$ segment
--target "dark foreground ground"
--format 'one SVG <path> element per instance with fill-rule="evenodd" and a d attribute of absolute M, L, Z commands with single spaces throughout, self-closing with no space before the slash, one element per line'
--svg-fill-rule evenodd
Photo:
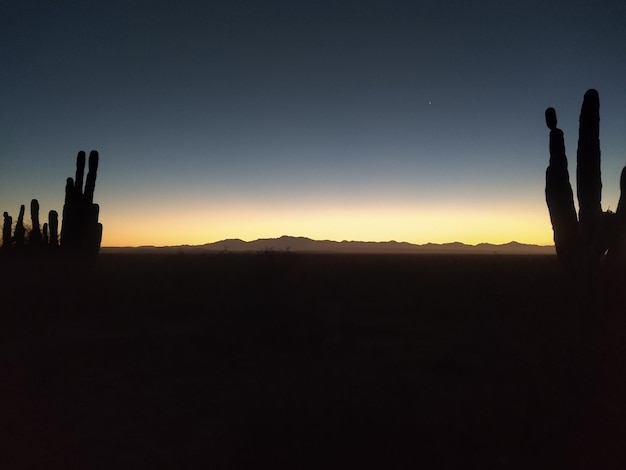
<path fill-rule="evenodd" d="M 265 254 L 239 255 L 103 255 L 88 265 L 48 258 L 41 260 L 0 257 L 0 468 L 84 469 L 167 468 L 382 468 L 623 468 L 624 407 L 618 386 L 607 385 L 606 373 L 584 368 L 576 350 L 575 307 L 571 285 L 553 256 L 376 256 Z M 608 375 L 624 373 L 613 368 Z"/>

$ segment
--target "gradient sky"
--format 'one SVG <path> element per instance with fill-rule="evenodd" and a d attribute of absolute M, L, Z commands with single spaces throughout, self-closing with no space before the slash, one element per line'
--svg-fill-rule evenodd
<path fill-rule="evenodd" d="M 62 209 L 66 176 L 73 176 L 76 151 L 98 149 L 101 161 L 94 200 L 101 205 L 100 219 L 104 226 L 103 246 L 198 244 L 229 238 L 256 239 L 287 234 L 318 239 L 429 242 L 552 243 L 552 233 L 544 198 L 544 177 L 548 159 L 548 133 L 543 114 L 546 107 L 555 106 L 565 137 L 572 175 L 574 171 L 579 111 L 585 89 L 597 88 L 600 94 L 604 208 L 616 209 L 619 173 L 626 162 L 626 2 L 601 0 L 357 1 L 241 0 L 207 1 L 56 1 L 4 0 L 0 5 L 0 209 L 16 217 L 20 205 L 38 197 L 43 212 Z"/>

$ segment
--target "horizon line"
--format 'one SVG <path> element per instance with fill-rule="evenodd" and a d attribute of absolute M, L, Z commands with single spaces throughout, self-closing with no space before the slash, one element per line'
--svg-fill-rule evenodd
<path fill-rule="evenodd" d="M 144 244 L 138 245 L 104 245 L 100 248 L 164 248 L 187 247 L 201 247 L 227 241 L 237 241 L 245 243 L 251 243 L 259 241 L 274 241 L 287 238 L 292 239 L 302 239 L 315 242 L 342 243 L 362 243 L 381 244 L 390 243 L 405 244 L 420 247 L 430 245 L 440 246 L 453 245 L 461 245 L 469 247 L 478 247 L 482 245 L 503 246 L 515 244 L 532 247 L 551 248 L 555 247 L 554 243 L 548 244 L 542 244 L 523 242 L 512 240 L 502 243 L 484 242 L 470 243 L 457 240 L 445 242 L 431 242 L 419 243 L 393 239 L 380 241 L 370 240 L 346 240 L 316 239 L 300 235 L 282 235 L 278 237 L 261 237 L 248 240 L 236 237 L 204 242 L 199 244 L 192 244 L 186 243 L 167 245 Z"/>

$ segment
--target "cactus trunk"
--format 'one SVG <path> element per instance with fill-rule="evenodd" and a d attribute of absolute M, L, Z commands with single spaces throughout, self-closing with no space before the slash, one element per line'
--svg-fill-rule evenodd
<path fill-rule="evenodd" d="M 39 204 L 36 198 L 31 201 L 31 220 L 32 228 L 29 237 L 28 241 L 30 245 L 35 246 L 39 246 L 42 242 L 42 238 L 39 217 Z"/>
<path fill-rule="evenodd" d="M 21 204 L 20 210 L 16 224 L 14 234 L 14 243 L 16 248 L 20 248 L 24 246 L 25 240 L 25 228 L 23 222 L 25 210 L 25 206 Z"/>
<path fill-rule="evenodd" d="M 3 226 L 3 243 L 2 247 L 6 250 L 10 249 L 12 244 L 11 233 L 12 235 L 12 217 L 6 212 L 4 212 L 3 217 L 4 217 Z"/>
<path fill-rule="evenodd" d="M 59 243 L 58 238 L 58 215 L 57 211 L 51 210 L 48 216 L 49 240 L 49 245 L 52 247 L 57 247 Z"/>

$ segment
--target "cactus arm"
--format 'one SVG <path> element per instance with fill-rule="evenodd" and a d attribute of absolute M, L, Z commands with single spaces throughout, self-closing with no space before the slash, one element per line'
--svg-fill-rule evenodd
<path fill-rule="evenodd" d="M 620 180 L 620 197 L 616 211 L 617 216 L 618 220 L 622 220 L 622 222 L 626 222 L 626 167 L 624 167 L 621 173 Z"/>
<path fill-rule="evenodd" d="M 579 121 L 579 134 L 577 158 L 577 194 L 579 205 L 579 215 L 581 235 L 586 246 L 590 246 L 597 242 L 594 237 L 598 230 L 602 212 L 601 203 L 601 196 L 602 188 L 600 162 L 599 121 L 599 99 L 597 90 L 591 89 L 585 93 Z"/>
<path fill-rule="evenodd" d="M 99 156 L 97 151 L 91 151 L 89 157 L 89 167 L 84 192 L 86 203 L 91 204 L 93 203 L 93 197 L 95 188 L 95 184 L 97 175 Z"/>
<path fill-rule="evenodd" d="M 23 224 L 24 214 L 25 210 L 25 206 L 21 204 L 20 210 L 16 224 L 14 234 L 14 239 L 16 247 L 23 247 L 25 240 L 25 228 Z"/>
<path fill-rule="evenodd" d="M 66 181 L 65 194 L 65 204 L 72 203 L 74 199 L 74 191 L 75 185 L 74 180 L 70 177 L 68 177 Z"/>
<path fill-rule="evenodd" d="M 49 241 L 50 245 L 55 247 L 58 246 L 58 213 L 54 210 L 50 210 L 48 216 L 48 225 L 50 234 L 49 235 L 50 240 Z"/>
<path fill-rule="evenodd" d="M 622 262 L 626 262 L 626 167 L 624 167 L 621 173 L 620 182 L 620 190 L 621 192 L 615 215 L 614 239 L 611 247 L 608 253 Z"/>
<path fill-rule="evenodd" d="M 63 219 L 61 230 L 61 245 L 71 246 L 74 238 L 73 234 L 74 220 L 74 201 L 75 197 L 74 190 L 75 187 L 74 180 L 69 176 L 66 181 L 65 196 L 65 202 L 63 208 Z"/>
<path fill-rule="evenodd" d="M 78 198 L 82 194 L 85 165 L 85 151 L 79 151 L 77 156 L 76 165 L 76 176 L 75 180 L 74 191 Z"/>
<path fill-rule="evenodd" d="M 40 245 L 42 240 L 40 224 L 39 217 L 39 204 L 37 199 L 31 199 L 31 222 L 32 228 L 29 239 L 29 244 L 36 246 Z"/>
<path fill-rule="evenodd" d="M 565 149 L 563 132 L 557 128 L 556 111 L 552 108 L 548 108 L 545 113 L 547 126 L 550 130 L 550 158 L 549 165 L 546 171 L 546 184 L 545 193 L 554 235 L 554 240 L 557 253 L 562 262 L 569 263 L 576 261 L 579 245 L 577 219 L 573 198 L 573 193 L 569 179 L 568 166 Z"/>

